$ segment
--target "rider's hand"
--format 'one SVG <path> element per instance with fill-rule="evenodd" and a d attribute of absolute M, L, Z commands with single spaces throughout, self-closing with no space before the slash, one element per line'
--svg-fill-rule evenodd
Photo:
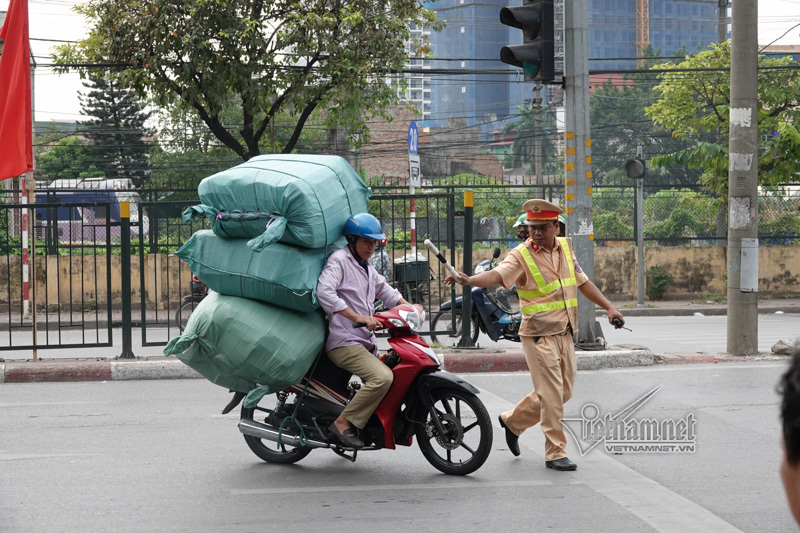
<path fill-rule="evenodd" d="M 463 273 L 459 272 L 458 275 L 461 281 L 456 281 L 452 275 L 447 276 L 444 280 L 445 285 L 450 285 L 457 282 L 463 285 L 467 285 L 469 280 L 469 276 Z"/>
<path fill-rule="evenodd" d="M 357 323 L 365 324 L 367 328 L 371 331 L 373 331 L 378 328 L 382 325 L 379 320 L 372 316 L 358 316 L 355 321 Z"/>

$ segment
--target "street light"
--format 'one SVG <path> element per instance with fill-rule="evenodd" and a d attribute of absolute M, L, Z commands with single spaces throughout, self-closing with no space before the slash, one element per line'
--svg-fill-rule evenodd
<path fill-rule="evenodd" d="M 637 295 L 638 297 L 637 306 L 644 306 L 644 261 L 643 238 L 643 178 L 645 174 L 645 165 L 641 157 L 641 145 L 637 150 L 637 157 L 626 162 L 625 167 L 625 171 L 628 177 L 636 181 L 636 201 L 635 205 L 637 256 Z"/>

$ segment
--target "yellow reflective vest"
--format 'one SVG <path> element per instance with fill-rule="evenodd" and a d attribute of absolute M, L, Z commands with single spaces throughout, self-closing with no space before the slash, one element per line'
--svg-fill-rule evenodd
<path fill-rule="evenodd" d="M 565 237 L 557 237 L 561 252 L 559 277 L 548 282 L 544 277 L 525 243 L 516 247 L 536 283 L 537 289 L 527 290 L 518 288 L 517 292 L 520 299 L 521 310 L 528 320 L 541 321 L 547 323 L 552 321 L 547 318 L 554 318 L 543 314 L 552 315 L 558 313 L 562 310 L 566 310 L 574 331 L 577 331 L 577 286 L 573 260 L 569 242 Z M 542 331 L 538 334 L 557 334 L 561 331 Z"/>

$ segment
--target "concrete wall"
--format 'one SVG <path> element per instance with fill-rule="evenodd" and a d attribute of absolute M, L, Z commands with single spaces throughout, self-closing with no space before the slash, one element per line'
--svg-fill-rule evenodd
<path fill-rule="evenodd" d="M 75 311 L 95 305 L 105 309 L 109 298 L 107 283 L 109 268 L 107 255 L 92 256 L 36 256 L 33 262 L 37 306 L 60 304 L 65 311 L 65 306 L 71 303 Z M 187 264 L 175 256 L 158 254 L 145 256 L 144 283 L 148 307 L 152 309 L 172 309 L 184 293 L 189 294 L 191 274 Z M 21 258 L 17 256 L 0 259 L 0 267 L 6 275 L 0 274 L 0 309 L 7 309 L 8 304 L 19 306 L 23 296 L 21 272 Z M 111 284 L 110 297 L 113 307 L 118 307 L 122 300 L 120 255 L 112 255 L 110 259 Z M 142 298 L 142 287 L 139 256 L 133 255 L 131 259 L 131 298 L 134 306 L 140 305 Z"/>
<path fill-rule="evenodd" d="M 103 309 L 109 298 L 105 280 L 108 272 L 106 256 L 37 256 L 34 264 L 37 294 L 36 299 L 39 304 L 71 303 L 78 306 L 93 302 Z M 656 265 L 665 268 L 673 277 L 673 284 L 666 289 L 665 299 L 691 299 L 726 293 L 726 247 L 645 247 L 645 270 Z M 169 309 L 189 290 L 190 272 L 186 263 L 171 255 L 147 255 L 145 259 L 144 282 L 148 308 Z M 759 293 L 766 297 L 800 297 L 800 246 L 769 246 L 759 248 Z M 595 282 L 608 298 L 619 300 L 636 300 L 636 248 L 599 247 L 595 249 Z M 0 275 L 0 307 L 7 308 L 7 304 L 18 305 L 22 299 L 21 280 L 21 258 L 12 255 L 0 263 L 0 267 L 7 275 Z M 120 256 L 114 254 L 111 258 L 111 306 L 118 307 L 121 302 L 121 277 Z M 132 279 L 132 300 L 135 306 L 140 305 L 142 294 L 138 255 L 131 257 Z M 473 265 L 492 256 L 492 249 L 474 250 Z M 463 250 L 456 250 L 455 266 L 460 269 L 463 262 Z M 389 250 L 390 262 L 410 251 Z M 430 264 L 437 277 L 446 275 L 436 264 Z M 443 249 L 446 258 L 450 259 L 450 251 Z M 501 258 L 508 252 L 504 249 Z"/>
<path fill-rule="evenodd" d="M 727 248 L 715 246 L 699 247 L 645 247 L 645 272 L 652 266 L 662 266 L 673 278 L 673 282 L 666 291 L 663 299 L 691 299 L 726 293 Z M 759 292 L 762 296 L 775 298 L 800 297 L 800 246 L 767 246 L 759 248 Z M 620 300 L 637 299 L 637 253 L 635 247 L 599 247 L 594 249 L 595 273 L 595 283 L 608 298 Z M 480 261 L 491 257 L 492 249 L 474 250 L 473 267 Z M 463 256 L 462 251 L 456 250 L 456 265 L 460 268 Z M 503 249 L 500 258 L 504 257 L 508 250 Z M 449 250 L 444 256 L 450 259 Z"/>

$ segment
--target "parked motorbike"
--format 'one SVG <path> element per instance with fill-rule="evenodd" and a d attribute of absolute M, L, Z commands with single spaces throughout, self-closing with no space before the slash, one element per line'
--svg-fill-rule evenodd
<path fill-rule="evenodd" d="M 474 346 L 481 331 L 487 334 L 494 342 L 502 338 L 520 343 L 519 332 L 522 315 L 520 311 L 512 307 L 509 296 L 517 294 L 515 286 L 505 291 L 499 289 L 493 294 L 486 288 L 473 287 L 471 291 L 472 303 L 470 338 Z M 431 320 L 431 331 L 451 329 L 453 312 L 455 314 L 456 326 L 454 332 L 448 337 L 458 339 L 462 337 L 462 297 L 458 297 L 453 301 L 444 302 Z M 481 261 L 475 268 L 475 274 L 490 270 L 496 266 L 495 260 L 500 256 L 500 249 L 495 247 L 492 259 Z M 432 341 L 440 344 L 446 340 L 439 335 L 431 334 Z"/>
<path fill-rule="evenodd" d="M 361 450 L 395 449 L 397 445 L 410 446 L 415 435 L 421 451 L 430 464 L 445 474 L 464 475 L 472 473 L 484 463 L 490 453 L 492 441 L 492 423 L 486 408 L 477 396 L 479 390 L 456 375 L 441 370 L 439 358 L 416 332 L 424 321 L 424 312 L 410 305 L 401 305 L 374 315 L 389 334 L 390 349 L 379 358 L 393 371 L 394 377 L 391 387 L 360 434 L 366 446 L 358 450 L 345 447 L 327 428 L 336 419 L 360 386 L 358 382 L 348 383 L 352 374 L 334 365 L 323 351 L 308 375 L 301 382 L 274 394 L 266 395 L 255 408 L 242 407 L 239 429 L 251 451 L 268 463 L 289 464 L 302 460 L 314 449 L 326 448 L 354 462 Z M 238 391 L 222 413 L 230 412 L 246 396 Z"/>
<path fill-rule="evenodd" d="M 205 297 L 208 291 L 207 287 L 196 275 L 192 274 L 191 289 L 191 293 L 183 296 L 181 304 L 176 311 L 175 320 L 177 326 L 182 333 L 186 326 L 190 315 L 194 309 Z"/>

